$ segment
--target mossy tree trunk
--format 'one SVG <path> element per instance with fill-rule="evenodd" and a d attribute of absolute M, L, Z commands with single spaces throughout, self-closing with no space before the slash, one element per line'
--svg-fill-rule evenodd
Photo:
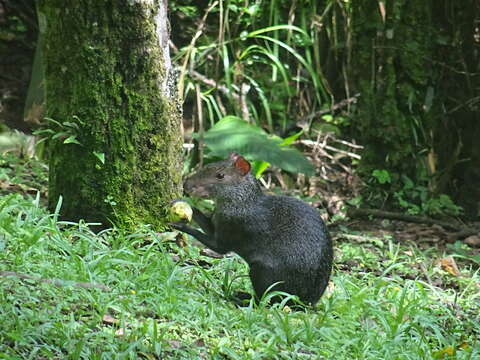
<path fill-rule="evenodd" d="M 444 6 L 434 6 L 434 26 L 441 31 L 443 41 L 438 47 L 436 57 L 439 64 L 438 71 L 442 76 L 437 87 L 437 92 L 441 94 L 443 99 L 442 107 L 445 109 L 438 118 L 433 129 L 434 139 L 434 148 L 438 170 L 437 185 L 438 191 L 450 194 L 464 207 L 466 214 L 472 217 L 480 218 L 480 42 L 480 3 L 476 0 L 471 0 L 460 2 L 453 0 L 448 0 Z"/>
<path fill-rule="evenodd" d="M 40 0 L 39 5 L 39 24 L 44 40 L 45 86 L 46 90 L 47 116 L 56 122 L 50 121 L 52 129 L 60 136 L 50 141 L 49 207 L 54 209 L 61 195 L 63 199 L 61 214 L 63 218 L 76 221 L 80 219 L 107 224 L 111 222 L 129 227 L 139 223 L 161 225 L 165 207 L 172 199 L 178 197 L 181 189 L 181 158 L 180 111 L 177 105 L 175 84 L 172 80 L 168 44 L 168 33 L 165 0 L 135 0 L 131 1 L 85 0 L 68 1 L 58 0 Z"/>
<path fill-rule="evenodd" d="M 425 155 L 425 143 L 428 143 L 428 129 L 431 125 L 432 114 L 435 110 L 433 86 L 435 76 L 431 62 L 433 45 L 435 40 L 431 23 L 431 3 L 420 0 L 404 0 L 380 2 L 364 0 L 353 2 L 353 41 L 354 45 L 352 67 L 355 91 L 361 94 L 358 107 L 357 125 L 358 135 L 366 146 L 363 161 L 363 169 L 369 172 L 374 169 L 387 169 L 394 173 L 403 173 L 413 177 L 421 154 Z"/>

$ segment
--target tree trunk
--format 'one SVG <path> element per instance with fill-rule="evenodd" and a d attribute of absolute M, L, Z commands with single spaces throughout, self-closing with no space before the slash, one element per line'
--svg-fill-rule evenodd
<path fill-rule="evenodd" d="M 54 210 L 60 197 L 63 198 L 61 213 L 63 218 L 75 221 L 82 219 L 91 222 L 111 223 L 131 227 L 139 223 L 149 223 L 157 226 L 161 225 L 165 207 L 171 200 L 179 196 L 181 188 L 181 156 L 180 113 L 171 68 L 168 46 L 168 33 L 165 0 L 110 1 L 106 0 L 40 0 L 39 25 L 45 40 L 44 53 L 47 115 L 56 134 L 50 141 L 49 207 Z"/>
<path fill-rule="evenodd" d="M 374 169 L 387 169 L 393 173 L 402 174 L 415 178 L 421 169 L 418 165 L 422 158 L 421 154 L 429 140 L 428 130 L 435 108 L 435 99 L 432 85 L 435 76 L 431 62 L 433 45 L 433 29 L 431 25 L 431 3 L 423 0 L 405 0 L 378 2 L 360 0 L 353 3 L 353 62 L 354 92 L 361 93 L 358 105 L 357 126 L 358 136 L 366 147 L 361 164 L 368 173 Z"/>
<path fill-rule="evenodd" d="M 451 194 L 465 210 L 466 215 L 473 218 L 480 218 L 480 88 L 480 31 L 478 26 L 480 19 L 480 3 L 476 0 L 470 0 L 463 2 L 449 0 L 445 6 L 434 7 L 435 17 L 435 25 L 444 35 L 445 40 L 437 52 L 437 59 L 442 65 L 441 71 L 442 75 L 438 85 L 438 91 L 443 94 L 443 106 L 445 110 L 438 119 L 433 130 L 434 138 L 434 147 L 438 168 L 437 187 L 438 191 Z"/>

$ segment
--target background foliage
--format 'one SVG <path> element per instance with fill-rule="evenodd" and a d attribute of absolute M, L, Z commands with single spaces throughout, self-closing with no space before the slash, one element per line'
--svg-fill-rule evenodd
<path fill-rule="evenodd" d="M 391 179 L 380 193 L 375 186 L 367 187 L 365 199 L 378 206 L 387 202 L 404 209 L 396 194 L 402 192 L 403 200 L 418 207 L 431 198 L 442 203 L 441 193 L 448 194 L 461 203 L 472 217 L 478 215 L 479 190 L 473 184 L 480 182 L 478 170 L 480 166 L 479 147 L 471 140 L 480 134 L 478 109 L 480 84 L 479 65 L 480 32 L 479 27 L 479 4 L 473 1 L 461 4 L 449 0 L 440 7 L 429 1 L 372 2 L 368 1 L 272 1 L 213 1 L 203 7 L 192 1 L 185 0 L 172 2 L 172 36 L 178 60 L 182 65 L 182 77 L 187 79 L 184 90 L 187 116 L 199 132 L 228 114 L 234 114 L 267 130 L 285 136 L 301 128 L 306 130 L 304 136 L 315 137 L 318 131 L 331 132 L 344 137 L 353 138 L 365 146 L 360 164 L 360 174 L 370 184 L 375 184 L 373 170 L 387 171 Z M 421 198 L 405 189 L 406 182 L 425 195 Z"/>
<path fill-rule="evenodd" d="M 450 199 L 464 208 L 467 215 L 474 217 L 479 215 L 480 149 L 477 143 L 480 135 L 479 107 L 480 39 L 479 21 L 480 5 L 476 0 L 459 1 L 449 0 L 439 5 L 433 1 L 352 1 L 274 0 L 270 1 L 230 0 L 199 2 L 191 0 L 169 1 L 172 48 L 179 70 L 181 92 L 184 102 L 186 140 L 193 131 L 200 146 L 191 164 L 213 156 L 211 144 L 203 138 L 203 133 L 226 116 L 235 116 L 263 129 L 269 134 L 287 138 L 304 129 L 300 139 L 315 139 L 328 133 L 364 146 L 360 162 L 345 157 L 339 161 L 347 166 L 357 166 L 364 183 L 362 201 L 372 206 L 424 211 L 424 202 L 431 200 L 453 209 Z M 43 119 L 38 110 L 27 112 L 29 123 L 20 120 L 33 59 L 37 30 L 34 0 L 0 0 L 0 48 L 2 52 L 0 86 L 2 93 L 0 110 L 2 117 L 11 127 L 27 130 Z M 390 180 L 379 186 L 374 171 L 387 172 Z M 251 155 L 252 160 L 264 161 L 265 151 Z M 294 162 L 290 162 L 289 170 L 305 171 Z M 277 151 L 274 143 L 267 151 Z"/>

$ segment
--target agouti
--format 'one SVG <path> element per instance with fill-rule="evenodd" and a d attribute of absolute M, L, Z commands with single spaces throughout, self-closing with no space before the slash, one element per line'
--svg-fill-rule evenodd
<path fill-rule="evenodd" d="M 229 159 L 209 164 L 186 180 L 184 187 L 186 193 L 196 196 L 215 199 L 216 206 L 212 217 L 208 217 L 197 209 L 193 208 L 193 220 L 199 225 L 203 232 L 181 223 L 174 223 L 173 227 L 193 236 L 209 248 L 221 254 L 232 251 L 238 254 L 249 264 L 251 280 L 258 300 L 264 293 L 272 284 L 279 283 L 270 290 L 286 292 L 297 296 L 305 303 L 314 305 L 323 293 L 327 285 L 331 273 L 333 253 L 331 240 L 326 227 L 316 210 L 300 200 L 285 196 L 266 195 L 262 191 L 258 182 L 250 172 L 251 164 L 240 155 L 233 153 Z"/>

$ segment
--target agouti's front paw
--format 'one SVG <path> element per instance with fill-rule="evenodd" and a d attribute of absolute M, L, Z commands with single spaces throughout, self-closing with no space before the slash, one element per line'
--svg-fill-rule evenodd
<path fill-rule="evenodd" d="M 193 230 L 193 228 L 192 228 L 186 224 L 181 222 L 169 222 L 166 224 L 176 230 L 183 232 L 189 233 L 189 230 Z"/>

